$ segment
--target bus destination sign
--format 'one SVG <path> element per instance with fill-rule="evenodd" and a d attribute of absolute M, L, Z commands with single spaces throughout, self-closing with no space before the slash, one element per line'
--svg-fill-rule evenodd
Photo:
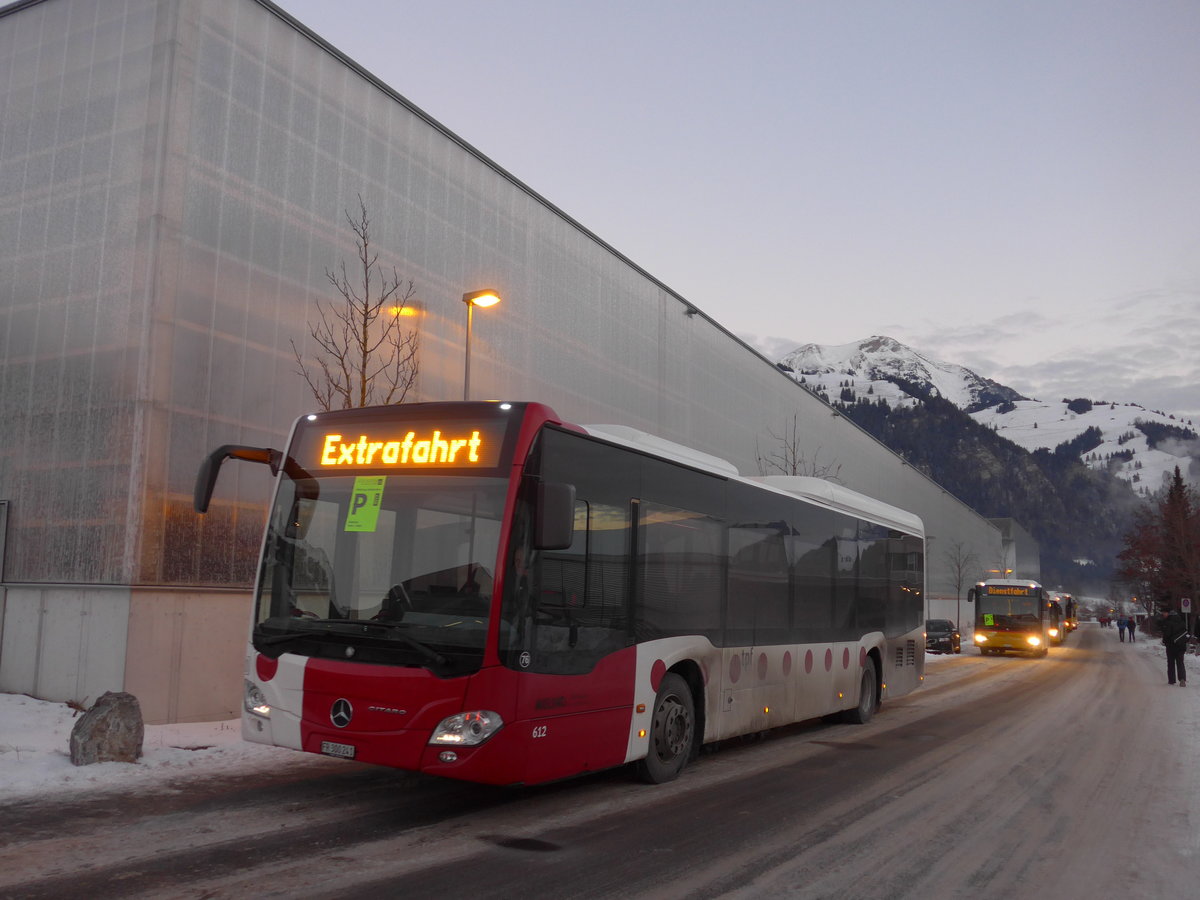
<path fill-rule="evenodd" d="M 310 473 L 378 474 L 383 475 L 393 472 L 483 472 L 504 466 L 514 420 L 507 416 L 421 415 L 398 416 L 360 415 L 339 412 L 328 416 L 315 416 L 298 424 L 289 456 Z"/>
<path fill-rule="evenodd" d="M 1000 596 L 1032 596 L 1033 590 L 1027 587 L 1022 586 L 1000 585 L 985 585 L 987 595 Z"/>
<path fill-rule="evenodd" d="M 445 430 L 432 428 L 419 431 L 414 430 L 393 434 L 364 434 L 350 436 L 339 433 L 326 433 L 321 444 L 319 461 L 321 469 L 340 468 L 487 468 L 496 466 L 501 442 L 480 428 Z"/>

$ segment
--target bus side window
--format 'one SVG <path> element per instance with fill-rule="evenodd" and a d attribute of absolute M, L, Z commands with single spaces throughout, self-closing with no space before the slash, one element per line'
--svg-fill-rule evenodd
<path fill-rule="evenodd" d="M 793 594 L 792 599 L 795 640 L 802 642 L 825 641 L 833 638 L 833 580 L 835 564 L 835 546 L 833 540 L 824 536 L 832 525 L 833 512 L 814 510 L 811 518 L 801 521 L 797 519 L 796 532 L 789 539 L 789 553 L 793 561 Z"/>
<path fill-rule="evenodd" d="M 617 508 L 577 500 L 575 507 L 573 539 L 571 546 L 562 550 L 541 551 L 538 586 L 532 625 L 534 651 L 532 666 L 534 671 L 558 674 L 581 674 L 590 671 L 603 656 L 626 646 L 628 630 L 625 598 L 626 568 L 624 561 L 628 530 L 628 514 Z"/>
<path fill-rule="evenodd" d="M 688 634 L 701 634 L 712 637 L 721 619 L 721 604 L 724 585 L 724 536 L 722 523 L 702 513 L 642 500 L 639 504 L 637 630 L 639 641 Z"/>
<path fill-rule="evenodd" d="M 790 573 L 784 538 L 784 524 L 780 522 L 757 524 L 746 523 L 731 525 L 729 529 L 729 560 L 727 582 L 727 599 L 726 638 L 730 644 L 744 646 L 785 643 L 790 639 Z"/>

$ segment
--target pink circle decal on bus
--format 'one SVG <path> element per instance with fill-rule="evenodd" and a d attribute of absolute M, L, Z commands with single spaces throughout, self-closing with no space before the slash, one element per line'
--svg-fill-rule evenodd
<path fill-rule="evenodd" d="M 271 659 L 260 654 L 256 656 L 255 665 L 256 673 L 261 681 L 270 681 L 276 674 L 278 667 L 278 659 Z"/>
<path fill-rule="evenodd" d="M 843 669 L 848 669 L 850 660 L 850 652 L 848 648 L 845 648 L 843 652 Z"/>
<path fill-rule="evenodd" d="M 732 683 L 736 683 L 739 679 L 741 674 L 741 663 L 740 654 L 735 653 L 730 660 L 730 679 Z"/>
<path fill-rule="evenodd" d="M 792 667 L 792 657 L 790 651 L 786 651 L 782 663 L 782 672 L 785 677 L 789 675 Z"/>
<path fill-rule="evenodd" d="M 859 663 L 860 668 L 865 667 L 865 663 L 867 658 L 867 652 L 865 648 L 860 648 Z"/>
<path fill-rule="evenodd" d="M 758 676 L 759 680 L 766 680 L 768 672 L 768 661 L 765 653 L 760 653 L 758 660 Z"/>
<path fill-rule="evenodd" d="M 812 673 L 813 668 L 814 658 L 812 650 L 810 649 L 806 651 L 804 666 L 806 674 Z"/>
<path fill-rule="evenodd" d="M 833 662 L 832 648 L 826 650 L 825 659 L 825 668 L 827 672 L 831 671 Z"/>
<path fill-rule="evenodd" d="M 660 658 L 653 665 L 651 671 L 651 686 L 653 691 L 657 692 L 662 680 L 666 673 L 666 665 Z"/>

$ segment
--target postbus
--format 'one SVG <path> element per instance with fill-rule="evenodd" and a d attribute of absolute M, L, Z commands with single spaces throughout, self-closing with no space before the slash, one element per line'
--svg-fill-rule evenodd
<path fill-rule="evenodd" d="M 1078 628 L 1078 615 L 1077 606 L 1072 594 L 1059 590 L 1050 592 L 1050 597 L 1059 604 L 1062 611 L 1063 638 Z"/>
<path fill-rule="evenodd" d="M 982 655 L 1003 654 L 1009 652 L 1023 652 L 1038 656 L 1045 656 L 1051 643 L 1061 643 L 1063 635 L 1061 608 L 1036 581 L 1015 579 L 989 579 L 978 583 L 968 591 L 968 601 L 976 603 L 974 640 Z"/>
<path fill-rule="evenodd" d="M 907 694 L 923 681 L 924 537 L 919 517 L 818 479 L 799 477 L 744 478 L 727 462 L 626 427 L 569 425 L 545 405 L 531 402 L 444 402 L 332 411 L 300 417 L 284 450 L 226 444 L 211 453 L 196 476 L 195 509 L 207 510 L 222 461 L 231 458 L 268 464 L 277 477 L 261 553 L 245 666 L 242 734 L 247 740 L 486 784 L 536 784 L 631 763 L 650 784 L 672 780 L 702 745 L 826 715 L 866 723 L 883 698 Z"/>

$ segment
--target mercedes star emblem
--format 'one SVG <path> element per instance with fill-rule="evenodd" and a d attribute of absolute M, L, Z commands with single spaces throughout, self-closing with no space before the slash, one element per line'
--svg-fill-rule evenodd
<path fill-rule="evenodd" d="M 339 728 L 344 728 L 351 722 L 353 715 L 353 708 L 349 701 L 343 698 L 340 698 L 333 703 L 331 708 L 330 717 L 332 724 Z"/>

